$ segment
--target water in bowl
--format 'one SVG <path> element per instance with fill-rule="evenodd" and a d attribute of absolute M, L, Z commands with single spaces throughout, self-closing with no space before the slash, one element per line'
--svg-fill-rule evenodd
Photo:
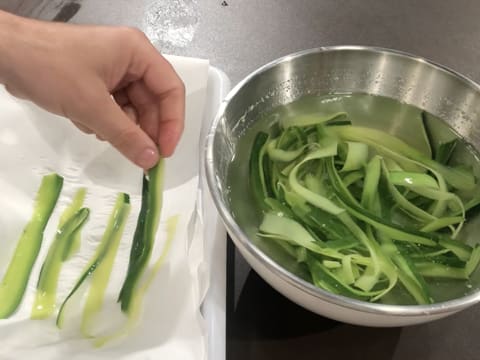
<path fill-rule="evenodd" d="M 258 227 L 262 219 L 262 212 L 256 205 L 251 194 L 248 179 L 248 162 L 254 137 L 260 131 L 266 131 L 275 122 L 282 118 L 310 114 L 330 114 L 345 111 L 354 125 L 376 128 L 391 133 L 423 152 L 428 151 L 420 129 L 422 118 L 420 109 L 389 98 L 364 94 L 331 94 L 323 96 L 306 96 L 290 104 L 279 106 L 255 121 L 252 126 L 239 137 L 236 147 L 235 156 L 229 167 L 227 182 L 229 191 L 228 200 L 233 216 L 246 235 L 265 253 L 284 268 L 306 281 L 310 281 L 310 274 L 304 265 L 297 262 L 273 242 L 257 237 Z M 443 280 L 427 281 L 432 296 L 436 302 L 451 300 L 466 295 L 480 286 L 480 272 L 478 268 L 469 281 L 451 280 Z M 450 163 L 462 164 L 472 166 L 477 179 L 480 179 L 480 157 L 475 148 L 463 140 L 458 143 Z M 434 138 L 443 141 L 459 137 L 457 133 L 443 121 L 430 114 L 426 114 L 426 120 L 433 131 Z M 479 242 L 476 235 L 480 229 L 480 216 L 474 216 L 467 221 L 459 237 L 471 244 Z M 382 302 L 393 304 L 413 304 L 412 299 L 399 285 L 392 292 L 383 298 Z"/>

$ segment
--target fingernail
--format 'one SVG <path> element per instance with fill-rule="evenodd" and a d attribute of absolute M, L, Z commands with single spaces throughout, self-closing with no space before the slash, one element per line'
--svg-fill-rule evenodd
<path fill-rule="evenodd" d="M 136 164 L 144 169 L 149 169 L 155 165 L 158 161 L 158 152 L 155 150 L 151 148 L 147 148 L 142 151 L 138 156 L 135 161 Z"/>

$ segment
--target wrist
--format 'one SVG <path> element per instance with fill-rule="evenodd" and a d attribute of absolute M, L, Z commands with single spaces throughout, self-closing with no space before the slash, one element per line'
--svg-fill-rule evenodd
<path fill-rule="evenodd" d="M 25 49 L 22 39 L 26 33 L 26 24 L 29 20 L 14 15 L 0 10 L 0 83 L 5 84 L 15 77 L 18 72 L 18 65 L 22 58 L 26 56 Z"/>

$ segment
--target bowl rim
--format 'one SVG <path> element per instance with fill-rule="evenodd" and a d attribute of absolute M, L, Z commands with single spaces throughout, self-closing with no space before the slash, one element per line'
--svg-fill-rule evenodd
<path fill-rule="evenodd" d="M 272 273 L 291 286 L 305 292 L 312 297 L 331 304 L 353 310 L 376 315 L 393 315 L 403 317 L 421 317 L 429 315 L 438 315 L 456 312 L 480 302 L 480 288 L 465 296 L 446 301 L 424 305 L 393 305 L 367 302 L 332 293 L 317 287 L 293 274 L 278 264 L 256 246 L 240 228 L 222 201 L 222 196 L 216 185 L 216 176 L 213 164 L 213 148 L 215 133 L 229 103 L 244 86 L 257 76 L 282 63 L 310 54 L 343 51 L 352 51 L 369 52 L 392 55 L 406 58 L 418 62 L 423 63 L 458 79 L 476 91 L 480 93 L 480 85 L 467 77 L 445 66 L 425 58 L 402 51 L 382 47 L 353 45 L 338 45 L 312 48 L 300 51 L 280 57 L 260 67 L 249 74 L 234 86 L 222 102 L 213 121 L 207 136 L 204 150 L 206 155 L 204 159 L 205 173 L 208 187 L 216 207 L 228 231 L 237 247 L 245 251 L 257 261 L 263 264 Z"/>

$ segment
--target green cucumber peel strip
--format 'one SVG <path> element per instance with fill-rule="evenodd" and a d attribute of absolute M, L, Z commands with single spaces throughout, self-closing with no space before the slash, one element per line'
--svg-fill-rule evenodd
<path fill-rule="evenodd" d="M 348 189 L 345 188 L 335 168 L 333 158 L 328 161 L 326 161 L 327 169 L 334 189 L 337 196 L 348 212 L 354 217 L 371 225 L 378 230 L 382 231 L 395 240 L 410 242 L 431 246 L 435 246 L 437 242 L 428 237 L 426 234 L 413 230 L 406 231 L 404 228 L 392 223 L 389 223 L 372 213 L 367 211 L 357 204 L 352 201 Z"/>
<path fill-rule="evenodd" d="M 140 280 L 148 265 L 154 245 L 160 219 L 163 200 L 163 189 L 165 160 L 161 159 L 156 166 L 148 171 L 148 179 L 144 178 L 144 187 L 142 191 L 142 208 L 139 215 L 130 254 L 130 259 L 126 277 L 123 284 L 118 298 L 123 312 L 128 314 L 131 308 L 131 302 Z"/>
<path fill-rule="evenodd" d="M 381 158 L 378 156 L 374 156 L 369 162 L 366 167 L 364 183 L 361 200 L 361 206 L 365 208 L 373 211 L 376 197 L 378 192 L 378 187 L 380 179 L 381 173 Z"/>
<path fill-rule="evenodd" d="M 447 165 L 449 161 L 459 140 L 450 133 L 446 133 L 442 131 L 439 132 L 435 126 L 431 126 L 428 115 L 424 110 L 421 114 L 422 118 L 423 128 L 431 148 L 434 160 L 445 165 Z"/>
<path fill-rule="evenodd" d="M 480 263 L 480 245 L 477 244 L 472 251 L 471 254 L 470 258 L 468 260 L 465 265 L 465 271 L 467 276 L 470 276 L 478 267 Z"/>
<path fill-rule="evenodd" d="M 435 178 L 427 174 L 421 173 L 408 172 L 400 171 L 392 171 L 388 173 L 389 180 L 393 185 L 400 186 L 411 187 L 416 186 L 423 187 L 427 187 L 435 189 L 439 189 L 439 186 Z"/>
<path fill-rule="evenodd" d="M 36 197 L 32 216 L 19 239 L 13 255 L 3 278 L 0 284 L 0 318 L 3 319 L 7 318 L 14 313 L 22 301 L 32 269 L 39 253 L 43 239 L 43 234 L 48 222 L 55 207 L 63 186 L 63 178 L 57 174 L 51 174 L 43 177 Z"/>
<path fill-rule="evenodd" d="M 264 171 L 264 166 L 265 148 L 269 138 L 268 134 L 260 131 L 254 139 L 253 149 L 250 157 L 249 166 L 249 176 L 250 186 L 255 200 L 257 204 L 261 205 L 262 209 L 264 209 L 265 205 L 263 201 L 265 197 L 270 197 L 271 195 L 269 180 Z M 142 192 L 148 192 L 148 183 L 145 184 L 146 179 L 144 177 L 144 189 L 147 185 L 147 189 Z M 159 165 L 158 165 L 152 169 L 164 166 L 160 164 L 165 160 L 160 160 Z"/>
<path fill-rule="evenodd" d="M 87 334 L 86 326 L 94 311 L 100 307 L 102 302 L 105 289 L 107 285 L 112 263 L 116 253 L 130 210 L 130 200 L 128 194 L 122 193 L 117 196 L 113 210 L 100 243 L 97 247 L 94 255 L 92 259 L 85 268 L 73 288 L 62 303 L 57 316 L 56 323 L 58 328 L 63 328 L 65 310 L 73 296 L 81 286 L 87 279 L 92 278 L 96 271 L 100 268 L 101 275 L 96 278 L 93 290 L 91 285 L 89 293 L 88 306 L 84 310 L 82 322 L 82 331 Z M 107 264 L 102 269 L 102 263 L 106 260 Z"/>
<path fill-rule="evenodd" d="M 71 204 L 62 214 L 60 218 L 58 228 L 61 228 L 64 224 L 67 221 L 73 216 L 74 216 L 76 212 L 82 208 L 84 200 L 86 196 L 87 190 L 86 188 L 80 188 L 76 193 L 73 199 Z M 81 241 L 81 236 L 80 232 L 76 232 L 72 241 L 69 241 L 67 246 L 65 246 L 64 252 L 62 258 L 63 262 L 69 259 L 79 250 Z"/>
<path fill-rule="evenodd" d="M 92 337 L 91 332 L 91 326 L 94 316 L 101 310 L 106 290 L 112 270 L 114 262 L 122 236 L 131 208 L 129 197 L 127 194 L 120 194 L 109 224 L 106 229 L 101 242 L 107 244 L 105 255 L 96 267 L 95 271 L 90 275 L 90 285 L 85 302 L 81 324 L 81 331 L 84 336 L 88 337 Z"/>
<path fill-rule="evenodd" d="M 440 173 L 452 187 L 462 190 L 470 190 L 474 188 L 475 184 L 474 176 L 447 166 L 429 158 L 403 141 L 385 132 L 375 129 L 352 126 L 338 126 L 330 128 L 336 135 L 345 140 L 363 142 L 373 147 L 382 152 L 386 151 L 391 154 L 396 155 L 400 155 L 417 162 Z"/>
<path fill-rule="evenodd" d="M 338 119 L 340 117 L 348 115 L 346 112 L 337 112 L 337 113 L 326 115 L 303 115 L 292 117 L 285 118 L 280 122 L 282 127 L 285 129 L 292 127 L 304 127 L 322 124 L 324 124 L 330 121 Z"/>
<path fill-rule="evenodd" d="M 466 280 L 468 279 L 468 275 L 464 268 L 459 268 L 437 263 L 421 261 L 415 261 L 415 265 L 419 273 L 424 277 L 441 278 L 449 279 Z"/>
<path fill-rule="evenodd" d="M 448 249 L 453 253 L 461 260 L 465 262 L 470 258 L 473 248 L 468 245 L 456 240 L 451 240 L 447 238 L 441 238 L 439 241 L 439 245 L 446 249 Z"/>
<path fill-rule="evenodd" d="M 301 166 L 307 162 L 312 160 L 316 160 L 335 155 L 337 151 L 337 142 L 330 142 L 329 146 L 317 149 L 311 152 L 298 164 L 295 167 L 291 172 L 289 176 L 289 184 L 292 190 L 309 203 L 329 213 L 336 215 L 345 211 L 344 209 L 339 207 L 330 200 L 322 196 L 311 191 L 307 188 L 301 185 L 298 180 L 297 174 Z"/>
<path fill-rule="evenodd" d="M 368 145 L 360 142 L 353 142 L 347 141 L 347 153 L 345 161 L 342 168 L 340 172 L 352 171 L 361 169 L 367 164 L 369 152 Z"/>
<path fill-rule="evenodd" d="M 94 346 L 98 348 L 113 340 L 120 338 L 129 334 L 138 322 L 140 318 L 142 306 L 146 294 L 157 274 L 166 260 L 168 254 L 176 234 L 177 227 L 179 220 L 179 215 L 175 215 L 167 219 L 167 238 L 164 244 L 164 246 L 160 255 L 153 265 L 153 266 L 144 282 L 139 287 L 133 296 L 131 302 L 129 315 L 127 321 L 124 326 L 121 326 L 118 331 L 117 331 L 112 334 L 96 338 L 93 342 Z"/>
<path fill-rule="evenodd" d="M 314 253 L 333 259 L 341 260 L 345 255 L 338 251 L 329 247 L 322 247 L 311 234 L 299 223 L 292 219 L 271 213 L 266 213 L 261 224 L 260 224 L 258 236 L 268 239 L 273 239 L 286 242 L 290 244 L 303 247 Z M 351 256 L 353 262 L 360 265 L 371 265 L 371 259 L 357 254 Z"/>
<path fill-rule="evenodd" d="M 381 292 L 377 291 L 366 291 L 358 290 L 347 284 L 336 276 L 317 259 L 311 256 L 307 256 L 307 264 L 311 272 L 313 281 L 316 286 L 336 294 L 352 298 L 363 300 L 367 300 L 373 296 L 376 296 Z"/>
<path fill-rule="evenodd" d="M 322 247 L 303 226 L 296 221 L 273 213 L 265 213 L 263 220 L 259 227 L 259 236 L 266 238 L 272 237 L 289 242 L 291 244 L 301 246 L 313 252 L 333 258 L 341 259 L 342 255 L 337 251 L 327 248 Z"/>
<path fill-rule="evenodd" d="M 427 284 L 416 268 L 412 260 L 387 236 L 380 232 L 376 232 L 381 243 L 382 251 L 390 258 L 397 268 L 399 281 L 418 304 L 428 304 L 433 303 L 433 299 L 430 294 Z"/>
<path fill-rule="evenodd" d="M 331 127 L 310 117 L 301 119 L 295 124 L 288 122 L 287 129 L 278 139 L 289 139 L 279 146 L 273 141 L 268 142 L 272 149 L 282 149 L 282 153 L 267 157 L 274 171 L 277 161 L 281 163 L 269 182 L 274 189 L 267 209 L 278 215 L 274 222 L 272 213 L 266 213 L 258 236 L 272 239 L 292 250 L 291 256 L 304 263 L 310 252 L 322 268 L 321 277 L 313 280 L 317 285 L 335 293 L 336 281 L 364 294 L 372 290 L 378 294 L 367 298 L 371 301 L 378 300 L 393 288 L 399 280 L 419 305 L 433 302 L 423 277 L 438 273 L 440 277 L 463 278 L 475 270 L 480 262 L 480 251 L 434 232 L 448 227 L 455 239 L 463 224 L 466 210 L 480 201 L 473 199 L 475 179 L 472 173 L 463 169 L 453 168 L 432 159 L 397 138 L 378 130 L 342 125 Z M 313 215 L 312 208 L 323 212 L 338 219 L 356 240 L 337 245 L 336 233 L 327 234 L 322 229 L 336 226 L 321 221 Z M 408 219 L 403 212 L 394 211 L 397 207 L 414 219 L 411 226 L 420 228 L 406 227 Z M 370 145 L 381 157 L 372 153 L 373 158 L 367 162 Z M 380 200 L 384 191 L 394 200 Z M 267 167 L 263 164 L 259 169 L 268 173 Z M 380 217 L 382 206 L 387 213 Z M 329 153 L 333 143 L 337 149 Z M 389 241 L 381 240 L 380 232 Z M 291 226 L 295 227 L 291 233 L 287 228 Z M 425 130 L 423 135 L 430 144 Z"/>
<path fill-rule="evenodd" d="M 395 244 L 391 239 L 381 232 L 377 232 L 376 235 L 381 244 L 381 250 L 385 256 L 387 256 L 397 268 L 398 279 L 418 304 L 430 304 L 433 300 L 430 295 L 424 279 L 418 274 L 413 264 L 408 258 Z M 384 161 L 376 155 L 370 162 L 366 172 L 365 187 L 370 187 L 375 190 L 377 189 L 380 179 L 382 168 L 387 171 Z M 382 211 L 378 194 L 379 193 L 375 191 L 364 200 L 362 196 L 362 204 L 368 210 L 377 215 L 381 215 Z M 371 226 L 367 225 L 367 233 L 375 242 L 374 232 Z"/>
<path fill-rule="evenodd" d="M 359 170 L 357 171 L 353 171 L 349 173 L 342 178 L 342 180 L 345 186 L 345 187 L 349 188 L 348 187 L 363 179 L 365 175 L 363 171 Z"/>
<path fill-rule="evenodd" d="M 457 217 L 444 217 L 439 219 L 435 219 L 423 226 L 420 230 L 420 231 L 425 232 L 432 232 L 454 225 L 462 223 L 464 220 L 464 218 L 459 216 L 455 216 Z"/>
<path fill-rule="evenodd" d="M 417 206 L 410 201 L 404 196 L 401 193 L 394 185 L 391 180 L 391 176 L 392 172 L 389 171 L 384 161 L 382 161 L 382 165 L 383 171 L 385 178 L 390 194 L 395 201 L 398 206 L 411 216 L 424 222 L 431 222 L 437 220 L 437 218 L 428 212 Z"/>
<path fill-rule="evenodd" d="M 286 162 L 290 162 L 294 160 L 304 153 L 305 149 L 310 145 L 307 144 L 293 150 L 284 150 L 277 147 L 278 143 L 278 139 L 274 139 L 267 142 L 267 147 L 266 147 L 268 155 L 272 161 Z"/>
<path fill-rule="evenodd" d="M 65 249 L 74 241 L 76 236 L 88 219 L 90 211 L 86 208 L 80 208 L 77 212 L 72 214 L 71 209 L 78 207 L 75 202 L 63 212 L 65 221 L 60 221 L 58 229 L 54 240 L 49 249 L 45 260 L 42 266 L 37 285 L 37 289 L 31 315 L 31 319 L 44 319 L 49 317 L 55 310 L 56 293 L 60 271 L 64 260 Z"/>

